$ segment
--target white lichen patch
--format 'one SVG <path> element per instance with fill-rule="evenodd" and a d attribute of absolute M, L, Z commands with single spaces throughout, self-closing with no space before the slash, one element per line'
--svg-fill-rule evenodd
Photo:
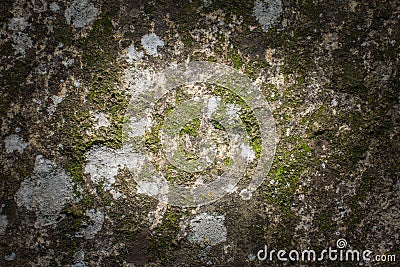
<path fill-rule="evenodd" d="M 24 149 L 28 146 L 28 142 L 24 142 L 23 138 L 16 134 L 12 134 L 8 136 L 4 139 L 4 141 L 7 154 L 8 153 L 12 153 L 15 151 L 19 152 L 20 154 L 23 153 Z"/>
<path fill-rule="evenodd" d="M 12 46 L 15 51 L 16 54 L 20 54 L 25 57 L 27 47 L 28 48 L 32 48 L 33 43 L 31 38 L 26 31 L 29 26 L 30 26 L 24 17 L 17 17 L 11 19 L 8 27 L 13 33 L 12 34 L 13 43 Z"/>
<path fill-rule="evenodd" d="M 227 230 L 224 224 L 225 216 L 221 215 L 216 215 L 216 216 L 205 213 L 200 214 L 190 221 L 189 228 L 190 226 L 190 232 L 188 235 L 188 239 L 191 243 L 195 243 L 201 245 L 210 245 L 212 246 L 226 241 L 227 235 Z"/>
<path fill-rule="evenodd" d="M 52 12 L 56 12 L 60 10 L 60 6 L 55 2 L 52 2 L 49 6 L 49 7 Z"/>
<path fill-rule="evenodd" d="M 78 250 L 73 256 L 73 264 L 71 264 L 71 267 L 85 267 L 86 265 L 84 261 L 85 259 L 85 252 L 82 250 Z"/>
<path fill-rule="evenodd" d="M 147 34 L 142 37 L 141 42 L 141 43 L 147 54 L 155 57 L 159 56 L 158 51 L 157 52 L 158 47 L 163 47 L 164 45 L 164 41 L 159 38 L 155 33 L 150 33 L 152 34 Z"/>
<path fill-rule="evenodd" d="M 58 105 L 62 102 L 64 98 L 56 95 L 52 95 L 54 96 L 51 96 L 52 103 L 48 108 L 48 110 L 47 108 L 49 114 L 52 115 L 53 115 L 56 110 Z"/>
<path fill-rule="evenodd" d="M 107 117 L 103 112 L 99 112 L 94 114 L 94 125 L 93 125 L 95 129 L 98 129 L 102 127 L 109 127 L 111 123 L 110 122 Z"/>
<path fill-rule="evenodd" d="M 104 223 L 104 219 L 105 217 L 103 212 L 99 210 L 95 211 L 94 209 L 90 209 L 85 212 L 85 215 L 88 216 L 89 220 L 85 223 L 83 223 L 84 227 L 77 236 L 82 236 L 86 239 L 91 239 L 95 238 L 96 234 L 102 229 Z"/>
<path fill-rule="evenodd" d="M 29 210 L 35 212 L 37 218 L 34 225 L 37 227 L 54 224 L 58 222 L 62 208 L 68 203 L 76 200 L 73 187 L 72 178 L 60 167 L 55 163 L 50 160 L 46 159 L 42 156 L 38 155 L 35 162 L 35 167 L 32 175 L 24 180 L 21 185 L 15 196 L 18 207 L 24 207 Z"/>
<path fill-rule="evenodd" d="M 227 116 L 226 115 L 227 123 L 232 125 L 233 124 L 238 120 L 240 119 L 239 113 L 241 109 L 239 106 L 232 104 L 227 104 L 226 108 L 226 112 Z"/>
<path fill-rule="evenodd" d="M 129 132 L 131 137 L 133 137 L 144 136 L 146 129 L 148 129 L 151 124 L 150 118 L 143 118 L 138 121 L 129 121 L 129 122 L 128 126 L 130 127 L 130 131 Z"/>
<path fill-rule="evenodd" d="M 162 223 L 163 218 L 168 206 L 167 201 L 167 199 L 163 199 L 165 200 L 160 200 L 155 210 L 148 213 L 148 219 L 151 224 L 149 228 L 151 230 L 152 230 L 161 225 Z"/>
<path fill-rule="evenodd" d="M 78 80 L 74 80 L 74 85 L 76 88 L 80 88 L 81 86 L 81 82 Z"/>
<path fill-rule="evenodd" d="M 256 156 L 254 150 L 249 146 L 245 144 L 241 144 L 240 148 L 241 150 L 241 156 L 249 161 L 253 161 L 254 160 Z"/>
<path fill-rule="evenodd" d="M 134 63 L 132 62 L 139 61 L 143 56 L 143 52 L 138 52 L 134 45 L 135 44 L 131 44 L 128 48 L 124 56 L 129 63 Z"/>
<path fill-rule="evenodd" d="M 16 255 L 15 252 L 11 252 L 11 253 L 4 256 L 4 259 L 7 261 L 12 261 L 16 259 Z"/>
<path fill-rule="evenodd" d="M 148 69 L 141 69 L 134 67 L 125 70 L 123 79 L 124 83 L 124 87 L 128 93 L 129 94 L 133 97 L 135 97 L 139 95 L 148 89 L 150 86 L 154 77 L 154 73 L 152 72 Z"/>
<path fill-rule="evenodd" d="M 211 118 L 212 115 L 217 109 L 221 100 L 221 97 L 211 97 L 208 99 L 207 106 L 207 110 L 206 114 L 207 118 Z"/>
<path fill-rule="evenodd" d="M 6 215 L 0 215 L 0 236 L 2 233 L 3 235 L 8 225 L 8 220 Z"/>
<path fill-rule="evenodd" d="M 137 187 L 137 193 L 142 194 L 146 194 L 150 196 L 155 196 L 159 195 L 164 189 L 166 187 L 162 185 L 161 180 L 160 183 L 154 182 L 143 181 L 139 181 Z"/>
<path fill-rule="evenodd" d="M 95 20 L 99 13 L 99 10 L 91 3 L 87 0 L 75 0 L 65 11 L 65 17 L 68 24 L 72 24 L 75 28 L 83 28 L 89 25 Z"/>
<path fill-rule="evenodd" d="M 267 32 L 277 21 L 282 14 L 283 10 L 282 1 L 280 0 L 269 0 L 265 1 L 256 1 L 254 5 L 253 12 L 253 14 L 261 25 L 263 30 L 263 31 Z"/>
<path fill-rule="evenodd" d="M 247 189 L 242 189 L 240 193 L 239 194 L 243 200 L 250 200 L 252 196 L 252 192 Z"/>
<path fill-rule="evenodd" d="M 97 184 L 103 183 L 103 190 L 111 193 L 114 199 L 117 199 L 123 195 L 114 187 L 118 173 L 119 169 L 127 168 L 130 170 L 136 169 L 142 160 L 139 154 L 135 153 L 132 149 L 128 147 L 124 147 L 117 150 L 109 148 L 104 146 L 100 147 L 99 146 L 95 146 L 85 154 L 87 160 L 84 169 L 85 172 L 89 174 L 91 179 L 93 183 Z"/>
<path fill-rule="evenodd" d="M 72 67 L 74 65 L 75 61 L 72 57 L 71 59 L 67 59 L 62 61 L 61 63 L 66 67 L 69 68 L 67 67 Z"/>
<path fill-rule="evenodd" d="M 8 27 L 11 31 L 15 32 L 24 31 L 29 25 L 27 21 L 26 21 L 24 17 L 16 17 L 11 19 L 9 24 Z"/>

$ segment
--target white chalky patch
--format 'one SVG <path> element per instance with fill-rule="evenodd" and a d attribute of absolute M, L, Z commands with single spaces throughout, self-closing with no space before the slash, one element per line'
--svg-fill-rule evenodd
<path fill-rule="evenodd" d="M 241 153 L 242 157 L 246 158 L 247 160 L 251 161 L 255 159 L 255 153 L 253 149 L 249 146 L 245 144 L 241 144 L 240 149 L 241 149 Z"/>
<path fill-rule="evenodd" d="M 142 181 L 139 181 L 138 184 L 137 189 L 137 193 L 141 194 L 145 194 L 145 193 L 151 196 L 155 196 L 159 194 L 159 187 L 158 183 Z"/>
<path fill-rule="evenodd" d="M 256 258 L 256 255 L 253 254 L 249 254 L 248 257 L 249 260 L 252 261 L 256 260 L 257 256 Z"/>
<path fill-rule="evenodd" d="M 15 252 L 11 252 L 11 253 L 4 256 L 4 259 L 7 261 L 12 261 L 16 259 L 16 255 Z"/>
<path fill-rule="evenodd" d="M 209 118 L 211 118 L 212 115 L 217 109 L 221 99 L 221 97 L 211 97 L 208 99 L 207 106 L 207 111 L 206 116 Z"/>
<path fill-rule="evenodd" d="M 13 31 L 22 31 L 26 29 L 29 25 L 27 21 L 26 21 L 24 17 L 16 17 L 11 19 L 9 25 L 9 29 Z"/>
<path fill-rule="evenodd" d="M 116 199 L 122 196 L 114 186 L 119 169 L 126 167 L 130 170 L 137 168 L 141 161 L 141 156 L 128 147 L 124 147 L 117 150 L 113 149 L 103 146 L 101 147 L 95 146 L 86 153 L 85 156 L 87 160 L 84 171 L 89 174 L 92 181 L 96 184 L 103 182 L 104 184 L 103 190 L 108 191 L 112 194 L 115 199 Z"/>
<path fill-rule="evenodd" d="M 263 31 L 267 32 L 277 21 L 282 14 L 283 10 L 282 1 L 280 0 L 268 0 L 266 1 L 256 1 L 253 10 L 253 14 L 261 25 L 263 30 Z"/>
<path fill-rule="evenodd" d="M 110 126 L 110 122 L 106 116 L 103 112 L 99 112 L 94 115 L 95 124 L 94 122 L 94 128 L 97 129 L 101 128 L 102 127 L 108 127 Z"/>
<path fill-rule="evenodd" d="M 227 234 L 227 230 L 224 224 L 225 216 L 221 215 L 213 216 L 215 215 L 210 215 L 206 213 L 200 214 L 190 221 L 190 232 L 188 236 L 188 240 L 193 243 L 201 245 L 215 245 L 226 241 Z"/>
<path fill-rule="evenodd" d="M 68 24 L 72 24 L 75 28 L 82 28 L 87 26 L 93 22 L 99 14 L 99 10 L 91 3 L 87 0 L 75 0 L 65 11 L 65 17 Z"/>
<path fill-rule="evenodd" d="M 227 193 L 232 193 L 237 191 L 237 186 L 231 185 L 233 184 L 229 184 L 224 187 L 226 188 L 224 188 Z"/>
<path fill-rule="evenodd" d="M 145 131 L 148 127 L 149 123 L 149 119 L 147 118 L 142 118 L 141 120 L 137 121 L 133 121 L 129 123 L 130 130 L 129 132 L 131 137 L 135 137 L 142 136 L 145 134 Z"/>
<path fill-rule="evenodd" d="M 69 67 L 73 66 L 74 62 L 74 59 L 66 59 L 68 60 L 64 60 L 61 62 L 65 67 Z"/>
<path fill-rule="evenodd" d="M 28 145 L 29 144 L 22 139 L 19 135 L 15 134 L 10 134 L 12 135 L 7 136 L 4 140 L 6 151 L 8 153 L 12 153 L 15 151 L 19 152 L 21 154 Z"/>
<path fill-rule="evenodd" d="M 49 6 L 51 11 L 54 12 L 56 12 L 60 10 L 60 6 L 55 2 L 52 2 Z"/>
<path fill-rule="evenodd" d="M 164 45 L 164 41 L 159 38 L 156 34 L 152 33 L 151 34 L 147 34 L 142 37 L 141 42 L 141 43 L 147 54 L 155 57 L 159 56 L 157 49 L 159 47 L 163 47 Z"/>
<path fill-rule="evenodd" d="M 127 92 L 134 97 L 139 95 L 143 92 L 147 90 L 151 84 L 153 75 L 152 74 L 148 69 L 144 70 L 136 68 L 132 68 L 125 71 L 124 76 L 125 85 Z"/>
<path fill-rule="evenodd" d="M 74 86 L 78 88 L 82 85 L 81 84 L 79 80 L 74 80 Z"/>
<path fill-rule="evenodd" d="M 248 189 L 243 189 L 239 194 L 243 200 L 249 200 L 252 196 L 251 190 L 250 192 Z"/>
<path fill-rule="evenodd" d="M 95 209 L 90 209 L 85 212 L 85 215 L 89 217 L 89 222 L 88 220 L 87 225 L 85 228 L 81 229 L 80 234 L 86 239 L 94 239 L 97 233 L 101 230 L 104 223 L 104 219 L 105 217 L 103 212 L 98 210 L 98 211 L 93 210 Z"/>
<path fill-rule="evenodd" d="M 24 17 L 11 18 L 8 28 L 14 33 L 12 34 L 13 42 L 12 46 L 16 53 L 16 54 L 20 54 L 25 57 L 26 52 L 25 52 L 27 48 L 32 48 L 32 44 L 33 44 L 32 40 L 29 35 L 25 32 L 26 30 L 29 26 L 28 22 L 26 21 Z"/>
<path fill-rule="evenodd" d="M 143 52 L 138 52 L 135 47 L 134 44 L 131 44 L 128 49 L 126 55 L 125 53 L 125 57 L 129 63 L 132 63 L 139 60 L 143 57 Z"/>
<path fill-rule="evenodd" d="M 143 181 L 138 181 L 137 188 L 137 193 L 142 194 L 146 194 L 150 196 L 158 196 L 164 194 L 168 192 L 168 184 L 159 179 L 157 182 Z"/>
<path fill-rule="evenodd" d="M 241 108 L 239 106 L 232 104 L 228 104 L 226 108 L 227 119 L 227 123 L 230 124 L 236 123 L 234 122 L 239 119 L 240 119 L 239 114 Z"/>
<path fill-rule="evenodd" d="M 58 105 L 63 101 L 63 97 L 57 96 L 58 95 L 55 95 L 51 96 L 51 98 L 53 102 L 50 106 L 49 105 L 48 111 L 50 115 L 54 114 L 54 113 L 56 110 Z"/>
<path fill-rule="evenodd" d="M 0 215 L 0 236 L 2 233 L 3 235 L 8 225 L 8 220 L 6 215 Z"/>
<path fill-rule="evenodd" d="M 72 265 L 71 263 L 71 267 L 85 267 L 86 265 L 84 261 L 85 257 L 85 252 L 83 250 L 79 250 L 73 255 L 73 259 L 74 261 Z"/>
<path fill-rule="evenodd" d="M 37 219 L 36 218 L 35 227 L 43 226 L 57 223 L 62 209 L 67 203 L 76 200 L 73 187 L 72 178 L 61 168 L 56 164 L 50 160 L 46 159 L 42 156 L 38 155 L 35 162 L 35 167 L 32 175 L 24 180 L 21 184 L 21 186 L 17 192 L 15 197 L 18 207 L 24 207 L 29 210 L 35 211 Z"/>

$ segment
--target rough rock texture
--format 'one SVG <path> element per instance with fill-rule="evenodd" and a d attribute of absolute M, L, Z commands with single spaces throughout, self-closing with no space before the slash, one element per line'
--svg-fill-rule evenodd
<path fill-rule="evenodd" d="M 272 260 L 260 260 L 260 250 L 322 250 L 347 244 L 345 248 L 373 251 L 373 256 L 385 254 L 387 262 L 382 266 L 398 266 L 400 259 L 400 103 L 400 3 L 396 0 L 377 1 L 339 0 L 248 0 L 137 1 L 97 0 L 54 1 L 39 0 L 2 0 L 0 7 L 0 266 L 381 266 L 376 260 L 337 261 L 326 258 L 320 261 L 279 261 L 275 253 Z M 137 113 L 143 119 L 130 121 L 125 115 L 137 99 L 149 99 L 148 90 L 164 68 L 175 68 L 196 61 L 212 62 L 228 66 L 250 79 L 269 106 L 276 124 L 276 149 L 271 169 L 263 174 L 264 181 L 255 191 L 237 190 L 248 185 L 264 150 L 262 135 L 255 113 L 242 97 L 222 86 L 195 83 L 179 86 Z M 237 185 L 228 184 L 225 195 L 212 203 L 198 207 L 187 205 L 172 206 L 168 189 L 173 185 L 198 188 L 229 170 L 236 170 L 231 155 L 237 147 L 230 142 L 227 127 L 211 117 L 218 101 L 244 126 L 247 144 L 241 151 L 249 160 Z M 164 144 L 165 123 L 193 113 L 183 111 L 181 116 L 172 112 L 191 99 L 209 99 L 208 116 L 198 116 L 173 132 L 176 138 L 173 144 Z M 210 148 L 214 151 L 199 171 L 192 168 L 202 151 Z M 147 172 L 148 180 L 138 180 L 138 171 L 152 164 L 156 172 Z M 181 153 L 165 156 L 168 145 Z M 145 148 L 147 162 L 135 145 Z M 129 135 L 125 137 L 124 127 L 131 122 Z M 153 174 L 163 175 L 164 180 L 152 179 Z M 185 160 L 192 163 L 185 169 Z"/>

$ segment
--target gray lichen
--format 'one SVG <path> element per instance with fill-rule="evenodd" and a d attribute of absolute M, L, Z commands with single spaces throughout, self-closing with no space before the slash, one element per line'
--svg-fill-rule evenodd
<path fill-rule="evenodd" d="M 96 18 L 99 14 L 99 10 L 95 7 L 93 3 L 92 3 L 87 0 L 75 0 L 65 11 L 65 17 L 68 24 L 72 24 L 75 28 L 83 28 L 91 24 Z"/>
<path fill-rule="evenodd" d="M 212 246 L 221 243 L 225 242 L 227 238 L 227 230 L 224 224 L 225 217 L 222 215 L 212 215 L 205 213 L 197 215 L 194 219 L 190 220 L 189 226 L 190 232 L 188 236 L 188 240 L 193 243 L 195 243 L 203 246 L 206 245 L 210 245 Z"/>
<path fill-rule="evenodd" d="M 13 40 L 13 47 L 16 53 L 16 54 L 20 54 L 25 57 L 27 47 L 28 48 L 32 48 L 33 44 L 33 42 L 27 31 L 30 25 L 28 23 L 24 17 L 15 17 L 17 18 L 12 18 L 9 24 L 9 29 L 13 32 L 12 36 Z"/>
<path fill-rule="evenodd" d="M 22 139 L 19 135 L 15 134 L 11 134 L 4 139 L 4 142 L 6 150 L 7 153 L 11 153 L 15 151 L 19 152 L 20 154 L 23 153 L 23 152 L 28 145 L 29 144 Z"/>
<path fill-rule="evenodd" d="M 4 233 L 8 225 L 8 220 L 6 215 L 0 215 L 0 235 Z"/>
<path fill-rule="evenodd" d="M 76 201 L 77 199 L 74 193 L 72 178 L 60 167 L 55 163 L 40 155 L 36 157 L 35 166 L 33 173 L 21 183 L 21 185 L 15 197 L 18 207 L 25 207 L 27 210 L 34 211 L 36 215 L 35 227 L 40 227 L 57 223 L 60 218 L 60 212 L 67 203 Z"/>
<path fill-rule="evenodd" d="M 121 198 L 122 194 L 114 185 L 116 181 L 119 170 L 126 168 L 133 170 L 139 165 L 142 160 L 141 156 L 129 147 L 125 147 L 116 150 L 114 149 L 102 146 L 102 147 L 95 146 L 85 154 L 86 159 L 86 163 L 83 170 L 89 175 L 93 183 L 98 185 L 101 184 L 104 191 L 111 193 L 114 199 Z"/>
<path fill-rule="evenodd" d="M 265 32 L 269 30 L 277 21 L 281 16 L 283 11 L 283 7 L 282 2 L 281 0 L 273 0 L 261 1 L 257 0 L 254 5 L 253 12 L 253 14 L 261 25 L 263 30 Z"/>
<path fill-rule="evenodd" d="M 159 56 L 158 49 L 158 47 L 163 47 L 164 45 L 164 41 L 159 38 L 155 33 L 150 33 L 152 34 L 147 34 L 142 37 L 141 42 L 141 43 L 147 54 L 152 56 L 157 57 Z"/>
<path fill-rule="evenodd" d="M 94 239 L 96 235 L 102 228 L 104 223 L 105 217 L 104 213 L 100 210 L 89 209 L 91 210 L 86 210 L 85 215 L 88 216 L 88 221 L 84 222 L 83 225 L 84 226 L 77 235 L 77 236 L 81 236 L 81 235 L 86 239 Z"/>

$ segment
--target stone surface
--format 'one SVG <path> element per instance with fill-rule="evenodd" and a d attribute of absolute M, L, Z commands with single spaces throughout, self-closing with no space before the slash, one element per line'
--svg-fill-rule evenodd
<path fill-rule="evenodd" d="M 0 5 L 0 266 L 335 266 L 381 266 L 375 261 L 281 262 L 277 259 L 261 261 L 258 252 L 267 246 L 269 250 L 315 249 L 319 251 L 347 243 L 346 248 L 373 251 L 373 255 L 397 255 L 396 262 L 385 262 L 385 266 L 398 266 L 400 234 L 400 161 L 399 24 L 400 6 L 397 0 L 377 1 L 299 1 L 289 0 L 219 1 L 203 0 L 181 1 L 115 1 L 91 0 L 51 1 L 3 0 Z M 269 110 L 274 119 L 275 135 L 266 135 L 258 112 Z M 228 172 L 239 179 L 214 185 L 211 191 L 200 190 Z M 269 169 L 257 173 L 264 152 L 274 154 Z M 249 101 L 263 100 L 266 107 L 253 109 Z M 242 89 L 246 81 L 247 76 L 254 91 Z M 220 76 L 227 68 L 235 70 L 230 75 Z M 203 82 L 211 75 L 212 83 Z M 203 68 L 215 64 L 220 68 Z"/>

